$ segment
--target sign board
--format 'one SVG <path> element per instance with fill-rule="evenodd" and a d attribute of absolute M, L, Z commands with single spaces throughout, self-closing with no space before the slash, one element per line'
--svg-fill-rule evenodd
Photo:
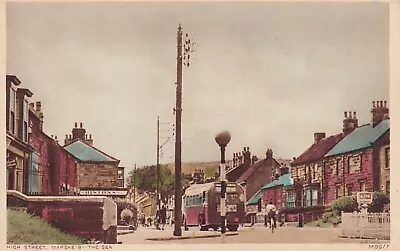
<path fill-rule="evenodd" d="M 127 190 L 80 190 L 78 195 L 95 196 L 126 196 L 127 194 Z"/>
<path fill-rule="evenodd" d="M 226 188 L 226 192 L 236 192 L 236 188 L 235 187 L 227 186 Z M 221 187 L 220 186 L 218 187 L 217 185 L 216 190 L 217 192 L 221 192 Z"/>
<path fill-rule="evenodd" d="M 371 192 L 357 192 L 357 200 L 358 204 L 362 205 L 362 204 L 366 205 L 364 204 L 371 204 L 372 202 L 373 197 L 373 193 Z"/>
<path fill-rule="evenodd" d="M 246 213 L 257 213 L 258 211 L 258 205 L 250 205 L 246 206 Z"/>

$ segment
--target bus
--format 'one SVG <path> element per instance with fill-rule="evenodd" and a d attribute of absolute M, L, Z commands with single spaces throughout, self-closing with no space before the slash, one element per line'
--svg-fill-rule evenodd
<path fill-rule="evenodd" d="M 183 196 L 182 201 L 183 223 L 186 229 L 191 226 L 198 226 L 201 231 L 205 231 L 211 228 L 217 231 L 220 226 L 221 228 L 220 204 L 221 194 L 221 182 L 211 182 L 213 183 L 198 184 L 194 184 L 187 188 Z M 245 199 L 243 187 L 236 183 L 232 182 L 227 182 L 226 195 L 226 226 L 228 231 L 236 231 L 241 223 L 242 225 L 245 215 Z"/>

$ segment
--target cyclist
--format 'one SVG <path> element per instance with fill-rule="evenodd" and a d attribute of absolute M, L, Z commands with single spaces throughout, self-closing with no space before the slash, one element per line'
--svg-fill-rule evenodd
<path fill-rule="evenodd" d="M 270 223 L 270 227 L 272 227 L 272 221 L 273 219 L 274 228 L 276 228 L 276 217 L 277 209 L 275 205 L 271 201 L 266 207 L 266 213 L 268 217 L 268 222 Z"/>

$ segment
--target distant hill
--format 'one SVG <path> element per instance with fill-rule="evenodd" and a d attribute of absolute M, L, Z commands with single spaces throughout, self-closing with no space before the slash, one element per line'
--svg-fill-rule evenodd
<path fill-rule="evenodd" d="M 219 161 L 213 161 L 211 162 L 190 162 L 182 163 L 182 172 L 186 174 L 193 174 L 196 169 L 199 169 L 204 171 L 205 172 L 205 176 L 208 177 L 214 176 L 214 173 L 217 172 L 219 165 Z M 174 172 L 175 168 L 175 164 L 174 163 L 170 163 L 167 167 L 172 172 Z"/>

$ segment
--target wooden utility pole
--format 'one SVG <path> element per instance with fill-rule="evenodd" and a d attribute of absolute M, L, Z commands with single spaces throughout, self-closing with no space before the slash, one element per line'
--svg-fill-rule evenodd
<path fill-rule="evenodd" d="M 176 106 L 175 110 L 176 114 L 176 123 L 175 146 L 175 196 L 174 200 L 175 211 L 174 209 L 175 217 L 174 231 L 173 234 L 175 236 L 182 236 L 182 231 L 181 227 L 182 223 L 182 212 L 181 207 L 182 203 L 181 184 L 181 132 L 182 94 L 182 29 L 180 24 L 178 28 L 177 41 L 177 71 L 176 94 Z"/>
<path fill-rule="evenodd" d="M 136 162 L 135 165 L 134 169 L 133 182 L 133 200 L 135 204 L 136 202 Z"/>
<path fill-rule="evenodd" d="M 192 48 L 194 44 L 190 40 L 186 33 L 184 45 L 182 39 L 183 35 L 181 25 L 179 24 L 177 35 L 177 71 L 176 94 L 176 106 L 173 111 L 176 113 L 176 123 L 175 146 L 175 193 L 174 204 L 175 222 L 173 236 L 181 236 L 182 234 L 181 226 L 182 226 L 182 196 L 181 173 L 181 128 L 182 106 L 182 69 L 184 64 L 188 68 L 190 64 L 190 53 L 193 52 Z"/>
<path fill-rule="evenodd" d="M 160 175 L 159 158 L 160 147 L 159 143 L 160 135 L 159 125 L 160 127 L 159 117 L 157 117 L 157 161 L 156 168 L 157 172 L 156 177 L 157 184 L 156 197 L 156 204 L 158 209 L 160 209 L 159 193 L 160 185 Z"/>

